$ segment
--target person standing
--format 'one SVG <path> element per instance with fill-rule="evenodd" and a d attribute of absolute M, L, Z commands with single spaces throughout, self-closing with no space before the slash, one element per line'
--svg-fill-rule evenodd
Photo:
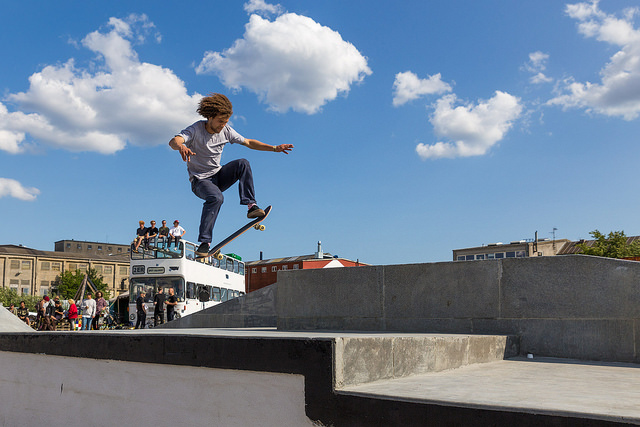
<path fill-rule="evenodd" d="M 215 93 L 201 99 L 197 111 L 205 119 L 194 123 L 175 135 L 169 142 L 170 147 L 180 153 L 182 160 L 186 162 L 192 192 L 199 198 L 204 200 L 201 216 L 198 241 L 201 243 L 196 252 L 204 256 L 208 253 L 213 234 L 213 229 L 224 198 L 222 193 L 238 181 L 240 204 L 247 206 L 247 219 L 263 217 L 266 213 L 256 205 L 253 176 L 250 164 L 246 159 L 240 159 L 221 165 L 222 151 L 227 144 L 239 144 L 254 150 L 275 152 L 288 154 L 293 148 L 293 144 L 284 144 L 273 146 L 254 139 L 245 138 L 227 124 L 233 113 L 232 102 L 224 95 Z"/>
<path fill-rule="evenodd" d="M 96 313 L 96 302 L 92 297 L 92 293 L 87 293 L 87 299 L 85 299 L 82 305 L 83 310 L 82 319 L 82 325 L 81 330 L 87 330 L 87 331 L 91 329 L 91 323 Z"/>
<path fill-rule="evenodd" d="M 175 313 L 175 309 L 177 305 L 177 299 L 175 295 L 175 291 L 174 288 L 169 288 L 169 294 L 166 302 L 167 308 L 167 321 L 169 322 L 173 320 L 174 318 Z"/>
<path fill-rule="evenodd" d="M 154 326 L 164 323 L 164 307 L 166 296 L 163 292 L 163 288 L 159 287 L 155 296 L 154 297 Z"/>
<path fill-rule="evenodd" d="M 77 330 L 77 328 L 78 310 L 74 300 L 73 299 L 69 299 L 68 301 L 70 305 L 67 313 L 67 317 L 71 325 L 72 330 Z"/>
<path fill-rule="evenodd" d="M 97 330 L 99 329 L 99 319 L 101 315 L 104 315 L 104 311 L 108 306 L 108 302 L 105 300 L 101 291 L 97 291 L 96 294 L 96 314 L 92 322 L 92 329 Z"/>
<path fill-rule="evenodd" d="M 144 329 L 146 322 L 146 309 L 144 299 L 146 294 L 145 291 L 141 291 L 139 295 L 136 300 L 136 309 L 137 319 L 135 329 Z"/>

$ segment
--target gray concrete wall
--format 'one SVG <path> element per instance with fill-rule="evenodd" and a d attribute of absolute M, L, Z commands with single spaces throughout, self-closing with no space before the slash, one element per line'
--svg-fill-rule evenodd
<path fill-rule="evenodd" d="M 314 425 L 305 414 L 304 376 L 278 373 L 217 369 L 201 367 L 157 364 L 9 352 L 0 351 L 0 366 L 7 367 L 0 374 L 0 395 L 2 399 L 0 414 L 0 426 L 119 426 L 123 425 L 152 426 L 252 426 L 293 427 Z"/>
<path fill-rule="evenodd" d="M 239 328 L 276 327 L 276 317 L 275 304 L 277 293 L 277 283 L 223 303 L 159 326 L 158 328 L 176 329 L 183 328 Z"/>
<path fill-rule="evenodd" d="M 507 335 L 519 335 L 521 352 L 543 356 L 640 363 L 640 263 L 636 262 L 585 256 L 560 256 L 503 260 L 382 266 L 337 269 L 284 271 L 278 273 L 277 323 L 280 330 L 348 330 Z"/>

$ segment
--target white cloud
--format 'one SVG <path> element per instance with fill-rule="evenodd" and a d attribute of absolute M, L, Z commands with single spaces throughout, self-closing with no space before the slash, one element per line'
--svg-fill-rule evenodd
<path fill-rule="evenodd" d="M 619 116 L 627 120 L 636 119 L 640 113 L 640 31 L 633 26 L 632 18 L 638 13 L 638 8 L 626 9 L 621 19 L 600 10 L 597 1 L 567 5 L 566 12 L 570 17 L 578 21 L 578 31 L 586 37 L 593 38 L 620 48 L 600 72 L 601 83 L 585 82 L 578 82 L 573 78 L 565 79 L 558 88 L 558 95 L 547 103 L 561 106 L 565 108 L 583 108 L 588 111 L 610 116 Z"/>
<path fill-rule="evenodd" d="M 441 80 L 441 73 L 430 76 L 426 79 L 420 79 L 414 72 L 408 71 L 396 74 L 393 89 L 393 106 L 399 106 L 425 95 L 439 94 L 451 91 L 451 86 Z"/>
<path fill-rule="evenodd" d="M 92 151 L 107 154 L 123 149 L 127 143 L 142 145 L 166 144 L 172 135 L 197 117 L 195 110 L 201 94 L 188 95 L 184 83 L 170 70 L 157 65 L 141 62 L 132 44 L 141 43 L 150 35 L 158 42 L 160 35 L 154 32 L 154 26 L 145 15 L 132 15 L 124 19 L 110 18 L 106 31 L 93 31 L 82 40 L 81 46 L 97 54 L 98 58 L 90 70 L 77 67 L 74 58 L 62 64 L 46 66 L 29 78 L 30 85 L 27 91 L 8 95 L 6 99 L 18 106 L 19 111 L 9 112 L 6 106 L 0 103 L 0 149 L 12 153 L 22 152 L 28 138 L 40 144 L 75 151 Z"/>
<path fill-rule="evenodd" d="M 438 100 L 435 105 L 435 110 L 430 119 L 437 136 L 445 138 L 448 142 L 438 142 L 432 145 L 418 144 L 416 151 L 421 158 L 451 158 L 484 155 L 498 142 L 503 139 L 505 135 L 522 112 L 522 106 L 518 98 L 505 92 L 497 91 L 493 97 L 486 101 L 480 101 L 477 105 L 455 106 L 457 99 L 455 94 L 446 95 Z"/>
<path fill-rule="evenodd" d="M 275 5 L 266 3 L 264 0 L 251 0 L 244 4 L 244 10 L 251 14 L 252 13 L 257 13 L 263 15 L 275 14 L 276 15 L 282 13 L 283 9 L 281 5 Z"/>
<path fill-rule="evenodd" d="M 530 78 L 530 82 L 534 84 L 548 83 L 553 81 L 553 79 L 547 76 L 542 72 L 546 70 L 546 64 L 548 60 L 549 55 L 539 51 L 529 53 L 529 61 L 522 67 L 527 71 L 534 75 Z"/>
<path fill-rule="evenodd" d="M 27 201 L 31 201 L 35 200 L 37 196 L 41 191 L 36 188 L 31 188 L 23 187 L 21 183 L 15 180 L 6 178 L 0 178 L 0 198 L 7 197 L 13 197 L 22 200 Z"/>
<path fill-rule="evenodd" d="M 371 73 L 366 60 L 352 44 L 344 41 L 339 33 L 314 21 L 310 18 L 292 13 L 286 13 L 271 21 L 254 14 L 250 16 L 243 38 L 235 41 L 233 45 L 222 52 L 206 52 L 196 70 L 197 74 L 215 73 L 226 87 L 238 90 L 245 88 L 254 93 L 274 111 L 285 112 L 290 109 L 309 114 L 317 113 L 324 104 L 349 91 L 352 84 L 360 82 Z"/>

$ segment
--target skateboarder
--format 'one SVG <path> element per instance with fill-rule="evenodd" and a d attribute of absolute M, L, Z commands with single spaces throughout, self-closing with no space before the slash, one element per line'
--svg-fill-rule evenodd
<path fill-rule="evenodd" d="M 287 154 L 294 148 L 293 144 L 284 144 L 273 146 L 254 139 L 244 138 L 227 124 L 233 112 L 231 103 L 225 95 L 215 93 L 201 99 L 197 112 L 206 119 L 198 121 L 180 132 L 169 143 L 172 149 L 179 151 L 183 161 L 187 162 L 187 168 L 192 191 L 195 195 L 204 200 L 200 224 L 198 241 L 201 243 L 196 252 L 200 254 L 207 254 L 212 240 L 213 228 L 224 198 L 222 193 L 235 183 L 239 181 L 240 204 L 248 206 L 247 218 L 256 218 L 264 216 L 264 211 L 256 205 L 252 172 L 249 162 L 245 159 L 234 160 L 224 165 L 220 165 L 223 148 L 228 143 L 237 143 L 254 150 L 280 152 Z"/>

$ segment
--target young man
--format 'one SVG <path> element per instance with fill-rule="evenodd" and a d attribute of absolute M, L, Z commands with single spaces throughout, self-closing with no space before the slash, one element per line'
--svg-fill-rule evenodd
<path fill-rule="evenodd" d="M 293 144 L 283 144 L 276 146 L 269 145 L 254 139 L 244 138 L 227 124 L 233 112 L 231 103 L 225 95 L 213 94 L 201 99 L 197 112 L 206 119 L 199 121 L 184 129 L 169 142 L 170 147 L 180 152 L 182 159 L 186 162 L 193 193 L 204 201 L 200 224 L 198 241 L 202 243 L 197 250 L 198 255 L 208 253 L 217 216 L 224 199 L 222 193 L 235 183 L 239 181 L 240 204 L 248 206 L 247 218 L 257 218 L 264 215 L 264 211 L 256 205 L 252 173 L 249 162 L 245 159 L 234 160 L 224 165 L 220 164 L 223 148 L 228 143 L 237 143 L 254 150 L 280 152 L 287 154 L 293 149 Z"/>
<path fill-rule="evenodd" d="M 164 306 L 166 299 L 166 297 L 161 287 L 159 287 L 155 296 L 154 297 L 154 326 L 158 326 L 158 324 L 164 324 Z"/>
<path fill-rule="evenodd" d="M 145 249 L 150 249 L 150 244 L 156 245 L 156 241 L 155 240 L 158 234 L 158 228 L 156 227 L 156 223 L 153 219 L 150 222 L 150 227 L 147 228 L 147 233 L 145 237 Z"/>
<path fill-rule="evenodd" d="M 147 234 L 147 229 L 145 226 L 145 222 L 141 220 L 139 222 L 139 227 L 136 231 L 136 239 L 135 237 L 134 242 L 132 245 L 132 251 L 136 253 L 139 253 L 138 248 L 145 238 Z"/>
<path fill-rule="evenodd" d="M 146 324 L 146 315 L 145 298 L 146 294 L 145 291 L 141 291 L 139 295 L 136 300 L 137 321 L 135 326 L 135 330 L 140 328 L 144 329 Z"/>
<path fill-rule="evenodd" d="M 179 248 L 179 242 L 182 237 L 187 231 L 179 225 L 179 221 L 175 220 L 173 224 L 174 225 L 169 231 L 168 245 L 167 248 L 170 248 L 172 241 L 174 241 L 176 250 Z"/>
<path fill-rule="evenodd" d="M 177 307 L 177 297 L 176 299 L 174 288 L 169 288 L 169 294 L 167 300 L 166 299 L 165 303 L 167 306 L 167 321 L 169 322 L 173 320 L 174 319 L 175 309 L 176 305 Z"/>
<path fill-rule="evenodd" d="M 166 220 L 162 220 L 162 225 L 159 229 L 158 238 L 158 242 L 160 243 L 164 243 L 164 247 L 165 249 L 167 245 L 167 241 L 169 234 L 169 227 L 167 227 Z"/>

